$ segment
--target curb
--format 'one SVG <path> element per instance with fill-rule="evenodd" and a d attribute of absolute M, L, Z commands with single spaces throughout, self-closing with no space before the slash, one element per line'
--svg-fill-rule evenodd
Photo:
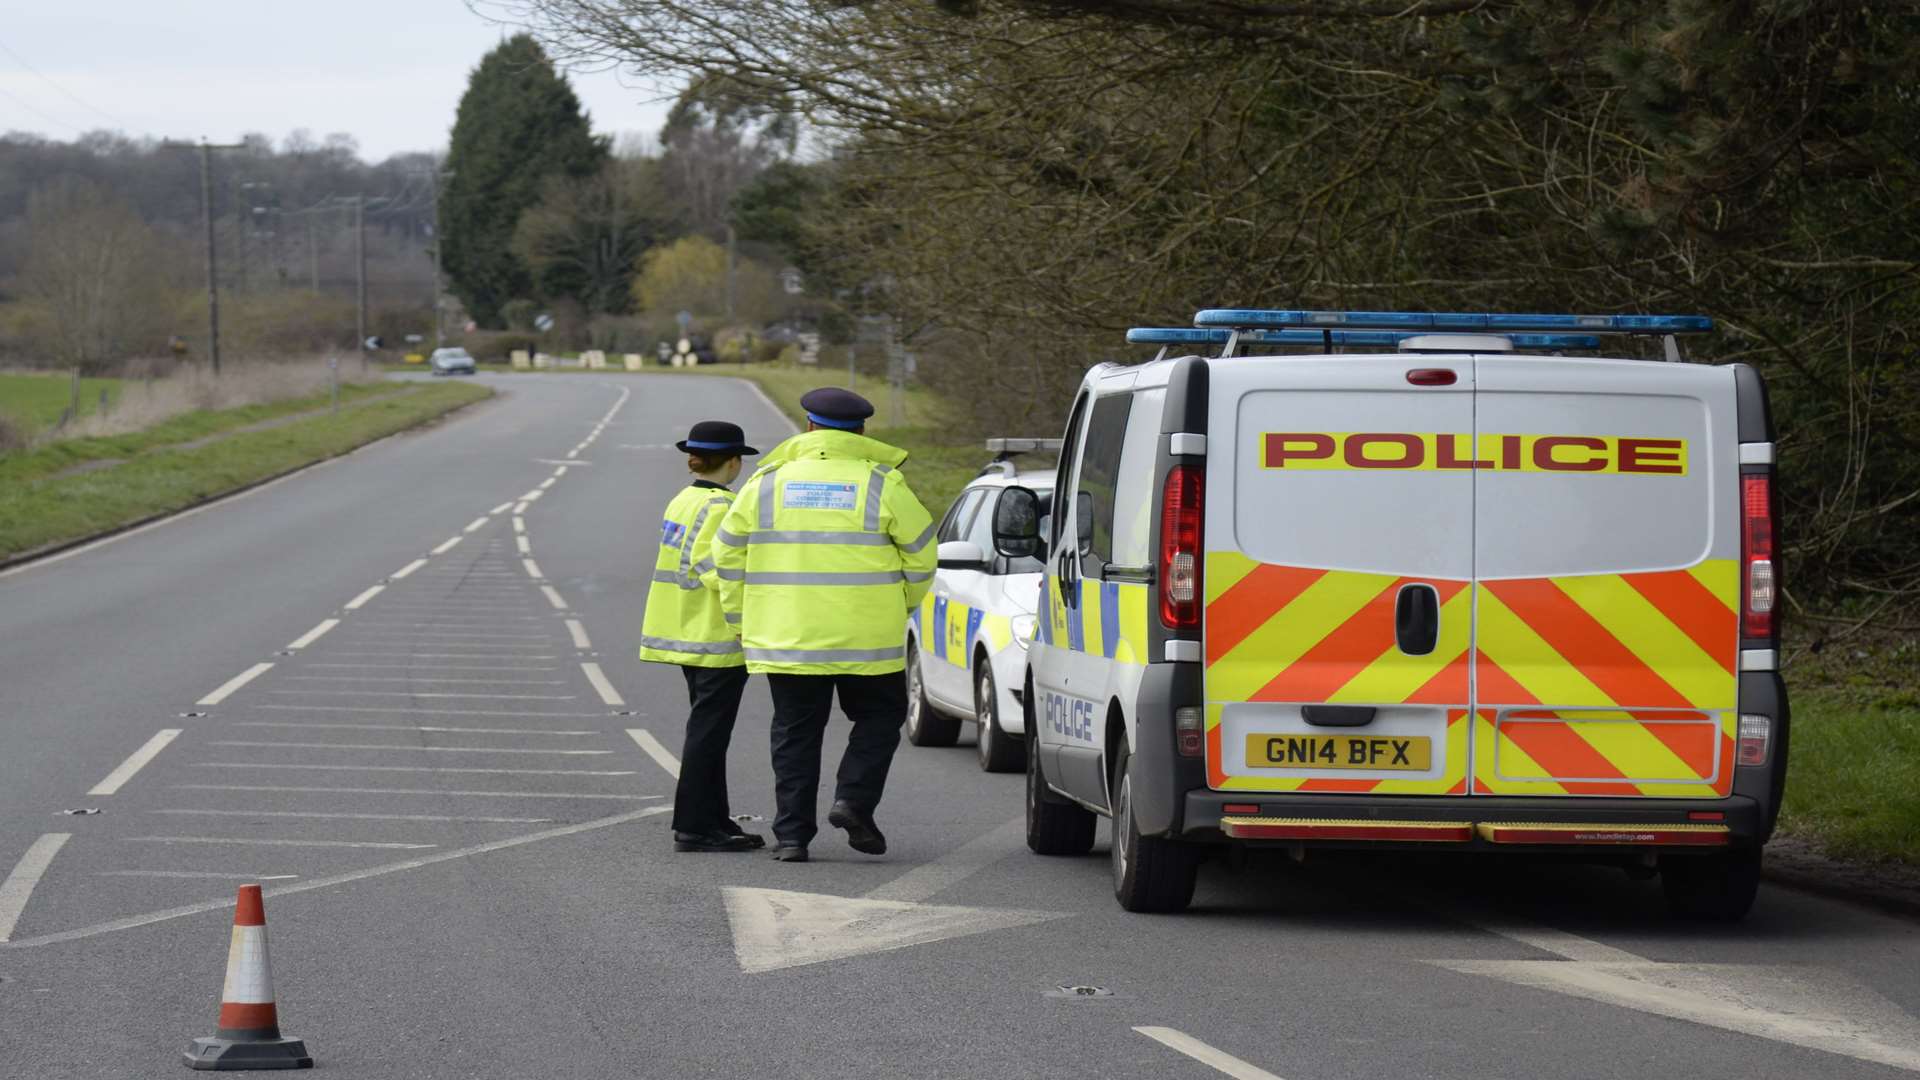
<path fill-rule="evenodd" d="M 1815 845 L 1797 836 L 1782 836 L 1767 845 L 1762 877 L 1769 883 L 1813 895 L 1849 903 L 1898 917 L 1920 921 L 1920 869 L 1904 866 L 1836 860 L 1820 853 Z"/>
<path fill-rule="evenodd" d="M 205 510 L 310 470 L 437 422 L 479 405 L 495 400 L 495 395 L 491 394 L 426 418 L 390 434 L 293 467 L 175 509 L 142 517 L 95 533 L 0 558 L 0 576 L 42 561 L 66 554 L 174 519 Z"/>

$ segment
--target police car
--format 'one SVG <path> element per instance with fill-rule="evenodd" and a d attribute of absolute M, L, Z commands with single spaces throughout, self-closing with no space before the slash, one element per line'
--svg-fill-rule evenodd
<path fill-rule="evenodd" d="M 1044 505 L 1050 501 L 1051 473 L 1020 470 L 1021 457 L 1059 450 L 1058 439 L 992 439 L 986 445 L 997 457 L 959 496 L 939 524 L 936 578 L 907 630 L 908 740 L 919 746 L 953 746 L 964 720 L 974 720 L 978 731 L 976 744 L 981 769 L 994 772 L 1018 771 L 1024 764 L 1026 729 L 1019 695 L 1037 611 L 1041 563 L 1031 556 L 1005 556 L 993 550 L 992 526 L 1003 491 L 1016 485 Z"/>
<path fill-rule="evenodd" d="M 1176 911 L 1189 905 L 1201 856 L 1235 846 L 1279 848 L 1299 858 L 1318 847 L 1578 854 L 1659 878 L 1678 915 L 1737 920 L 1750 908 L 1783 793 L 1790 714 L 1778 671 L 1772 434 L 1764 385 L 1750 366 L 1682 363 L 1678 336 L 1712 329 L 1705 317 L 1210 310 L 1191 328 L 1132 330 L 1129 341 L 1162 346 L 1150 363 L 1094 367 L 1072 405 L 1049 523 L 1019 486 L 1000 492 L 993 542 L 1003 557 L 1043 559 L 1042 610 L 1024 676 L 1028 846 L 1043 855 L 1086 853 L 1099 815 L 1112 818 L 1115 896 L 1128 911 Z"/>

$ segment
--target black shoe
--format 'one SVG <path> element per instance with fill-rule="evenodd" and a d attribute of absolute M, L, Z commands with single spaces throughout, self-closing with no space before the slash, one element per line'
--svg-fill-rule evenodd
<path fill-rule="evenodd" d="M 886 841 L 870 814 L 843 800 L 836 800 L 832 805 L 827 820 L 831 826 L 847 831 L 849 845 L 856 851 L 875 855 L 884 854 L 886 850 Z"/>
<path fill-rule="evenodd" d="M 779 844 L 770 852 L 770 856 L 774 861 L 789 862 L 805 862 L 809 861 L 808 849 L 804 846 L 784 844 Z"/>
<path fill-rule="evenodd" d="M 765 847 L 765 838 L 757 834 L 746 832 L 739 823 L 728 817 L 722 831 L 731 836 L 742 837 L 748 842 L 747 847 L 751 849 L 760 849 Z"/>
<path fill-rule="evenodd" d="M 738 852 L 751 850 L 754 846 L 747 837 L 721 833 L 692 833 L 675 831 L 674 836 L 674 851 L 679 852 Z"/>

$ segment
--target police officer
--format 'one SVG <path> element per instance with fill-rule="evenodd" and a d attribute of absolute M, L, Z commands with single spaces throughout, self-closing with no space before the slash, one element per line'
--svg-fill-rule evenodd
<path fill-rule="evenodd" d="M 672 824 L 676 852 L 741 851 L 764 847 L 764 838 L 745 833 L 730 815 L 725 760 L 739 704 L 749 674 L 736 630 L 722 615 L 711 549 L 714 537 L 734 496 L 728 485 L 740 474 L 743 455 L 756 455 L 738 424 L 710 419 L 696 423 L 676 448 L 685 454 L 692 482 L 675 496 L 666 509 L 642 626 L 640 659 L 679 665 L 686 680 L 690 704 Z"/>
<path fill-rule="evenodd" d="M 862 434 L 874 406 L 851 391 L 832 387 L 813 390 L 801 399 L 810 427 L 771 450 L 728 510 L 713 547 L 725 617 L 739 619 L 748 671 L 767 674 L 773 702 L 772 750 L 777 806 L 774 859 L 804 863 L 814 834 L 822 742 L 835 694 L 853 726 L 839 769 L 828 824 L 846 831 L 850 845 L 861 853 L 884 854 L 886 842 L 873 818 L 905 718 L 904 631 L 907 617 L 928 590 L 936 566 L 935 525 L 897 470 L 908 454 Z"/>

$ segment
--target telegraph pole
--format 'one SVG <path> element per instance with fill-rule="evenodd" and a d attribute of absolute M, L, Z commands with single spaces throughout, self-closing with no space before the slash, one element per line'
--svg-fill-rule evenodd
<path fill-rule="evenodd" d="M 205 234 L 208 299 L 208 355 L 212 372 L 217 376 L 220 370 L 219 351 L 218 288 L 217 284 L 215 231 L 212 213 L 212 182 L 211 155 L 213 150 L 235 150 L 244 148 L 244 144 L 210 144 L 203 137 L 197 145 L 201 158 L 201 185 L 203 220 Z M 171 148 L 194 148 L 196 144 L 178 141 L 168 141 L 161 145 Z"/>
<path fill-rule="evenodd" d="M 441 183 L 455 174 L 451 171 L 436 170 L 432 178 L 433 258 L 433 304 L 435 320 L 435 349 L 444 346 L 443 276 L 443 258 L 442 254 L 443 236 L 439 206 Z"/>
<path fill-rule="evenodd" d="M 370 366 L 369 350 L 367 346 L 367 293 L 365 247 L 365 197 L 357 194 L 354 199 L 357 277 L 357 344 L 363 363 L 363 371 Z"/>
<path fill-rule="evenodd" d="M 305 217 L 307 236 L 307 249 L 309 261 L 310 279 L 310 291 L 317 295 L 320 290 L 319 279 L 318 256 L 315 219 L 309 212 Z"/>

